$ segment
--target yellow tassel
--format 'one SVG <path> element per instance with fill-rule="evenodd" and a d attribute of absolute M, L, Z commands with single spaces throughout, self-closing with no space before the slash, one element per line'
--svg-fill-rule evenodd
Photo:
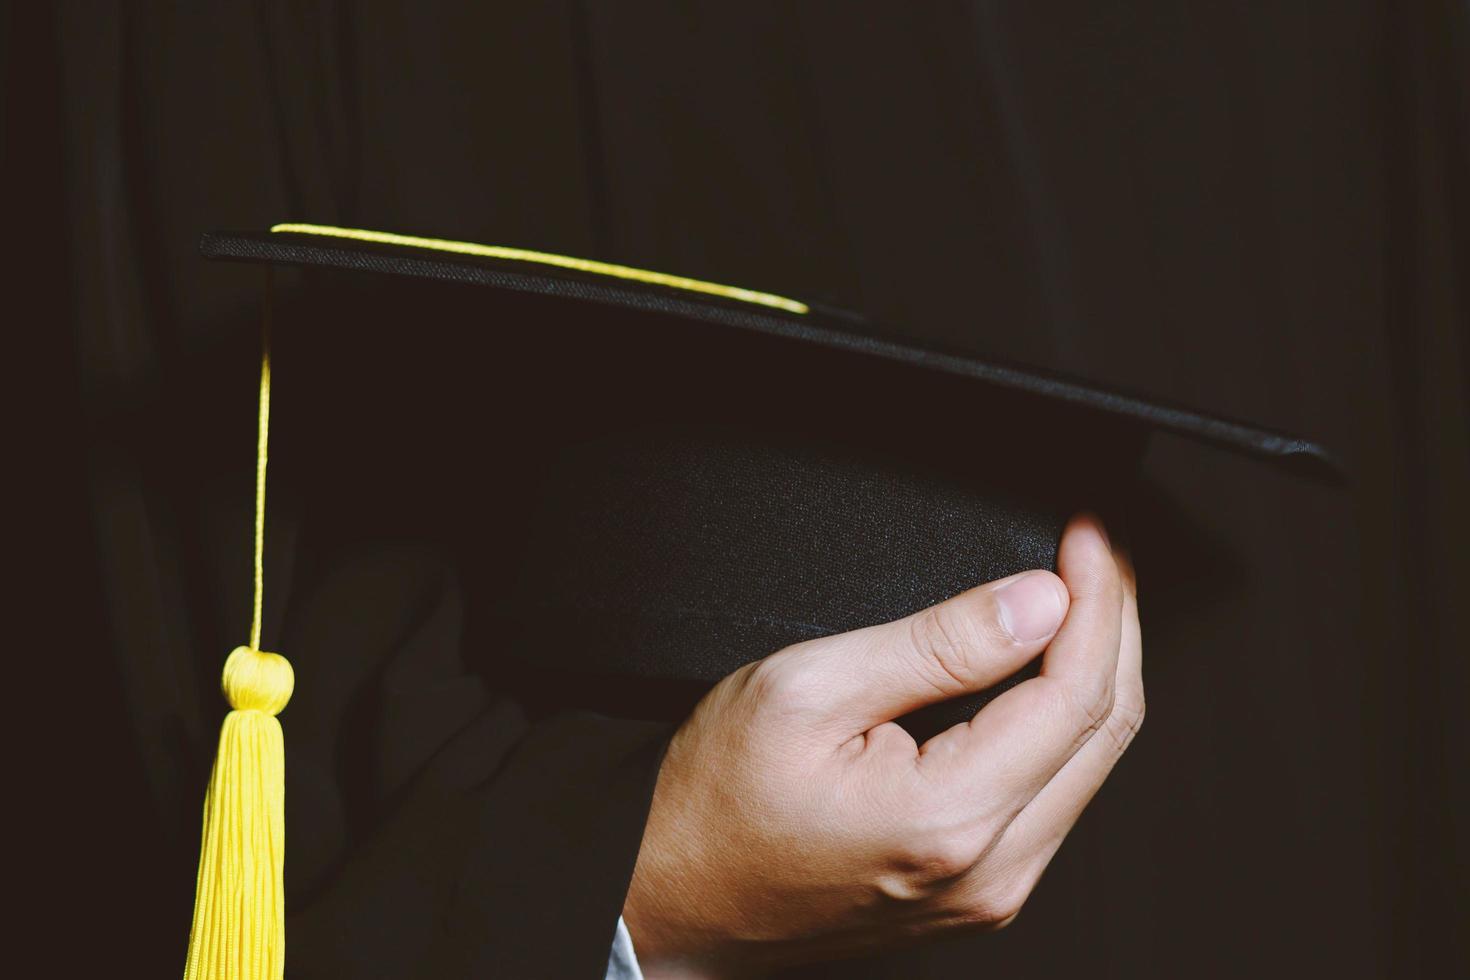
<path fill-rule="evenodd" d="M 236 648 L 226 660 L 221 687 L 232 709 L 224 720 L 204 805 L 203 828 L 194 913 L 185 972 L 186 980 L 281 980 L 284 970 L 284 753 L 282 729 L 275 716 L 287 705 L 294 687 L 294 671 L 284 656 L 259 650 L 262 621 L 265 494 L 270 395 L 270 287 L 268 282 L 259 401 L 254 552 L 254 595 L 250 645 Z"/>
<path fill-rule="evenodd" d="M 231 653 L 224 670 L 223 688 L 233 710 L 225 717 L 204 808 L 204 824 L 194 914 L 185 977 L 189 980 L 279 980 L 284 972 L 284 759 L 282 729 L 275 716 L 288 703 L 294 684 L 293 670 L 285 657 L 241 646 Z"/>

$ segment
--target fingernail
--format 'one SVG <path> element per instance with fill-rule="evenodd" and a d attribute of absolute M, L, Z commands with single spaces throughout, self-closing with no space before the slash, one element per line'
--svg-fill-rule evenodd
<path fill-rule="evenodd" d="M 1001 624 L 1017 642 L 1030 642 L 1047 637 L 1057 629 L 1062 619 L 1063 605 L 1057 589 L 1049 575 L 1032 573 L 1020 576 L 1000 586 L 995 594 Z"/>

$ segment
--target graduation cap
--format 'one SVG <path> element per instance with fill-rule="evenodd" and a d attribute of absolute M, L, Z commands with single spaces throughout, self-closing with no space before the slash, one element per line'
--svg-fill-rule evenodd
<path fill-rule="evenodd" d="M 1135 485 L 1139 455 L 1154 432 L 1185 436 L 1318 478 L 1336 472 L 1324 449 L 1305 440 L 989 359 L 972 349 L 925 346 L 866 318 L 805 299 L 564 255 L 329 226 L 284 223 L 267 231 L 206 234 L 200 248 L 208 258 L 314 269 L 307 291 L 277 308 L 277 337 L 294 378 L 311 377 L 310 395 L 296 385 L 282 425 L 298 439 L 283 459 L 355 498 L 368 468 L 383 476 L 361 518 L 396 523 L 417 499 L 421 522 L 467 550 L 497 598 L 483 611 L 495 677 L 536 705 L 577 705 L 624 716 L 679 718 L 720 677 L 791 643 L 900 618 L 981 583 L 1033 568 L 1054 568 L 1062 526 L 1077 508 L 1106 509 Z M 268 348 L 262 377 L 257 479 L 255 618 L 250 643 L 229 657 L 224 684 L 232 706 L 208 794 L 189 976 L 214 976 L 244 955 L 260 975 L 281 975 L 280 730 L 274 718 L 291 694 L 290 664 L 260 650 L 265 463 L 271 373 Z M 901 722 L 920 739 L 968 718 L 1002 687 L 912 714 Z"/>

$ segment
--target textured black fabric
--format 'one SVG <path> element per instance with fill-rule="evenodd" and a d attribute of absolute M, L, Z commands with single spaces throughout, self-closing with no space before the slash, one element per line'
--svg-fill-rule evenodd
<path fill-rule="evenodd" d="M 523 581 L 531 623 L 553 624 L 559 647 L 522 646 L 528 667 L 561 678 L 558 689 L 581 688 L 605 711 L 665 713 L 687 707 L 671 684 L 649 686 L 672 696 L 665 703 L 609 681 L 608 675 L 688 682 L 690 696 L 739 667 L 792 643 L 897 619 L 984 582 L 1032 568 L 1053 568 L 1065 511 L 1047 509 L 1041 501 L 1000 500 L 995 485 L 935 476 L 857 454 L 755 439 L 749 431 L 713 432 L 675 429 L 602 440 L 558 466 L 532 527 L 528 574 Z M 919 739 L 973 715 L 987 700 L 1033 669 L 986 693 L 905 721 Z"/>

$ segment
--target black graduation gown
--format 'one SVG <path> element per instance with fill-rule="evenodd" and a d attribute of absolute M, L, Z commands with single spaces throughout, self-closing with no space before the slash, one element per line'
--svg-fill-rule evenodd
<path fill-rule="evenodd" d="M 448 562 L 420 549 L 389 546 L 323 556 L 313 582 L 293 585 L 279 647 L 298 651 L 298 695 L 286 722 L 288 753 L 288 965 L 292 977 L 595 977 L 603 969 L 632 868 L 666 733 L 665 726 L 566 712 L 533 721 L 522 706 L 490 690 L 464 663 L 464 595 Z"/>

